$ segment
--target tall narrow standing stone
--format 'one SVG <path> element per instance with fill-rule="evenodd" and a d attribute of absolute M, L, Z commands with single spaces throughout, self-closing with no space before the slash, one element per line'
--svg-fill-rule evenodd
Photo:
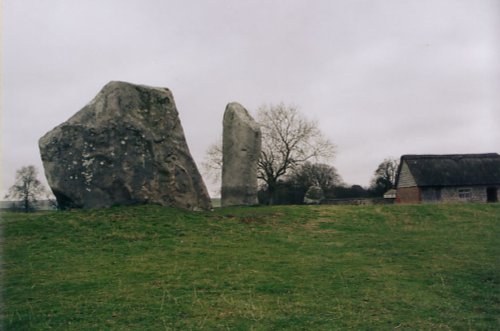
<path fill-rule="evenodd" d="M 257 167 L 261 149 L 261 134 L 260 127 L 249 114 L 247 110 L 239 103 L 233 102 L 227 105 L 224 115 L 223 124 L 223 155 L 222 178 L 221 201 L 222 206 L 243 205 L 253 205 L 258 203 L 257 196 Z"/>

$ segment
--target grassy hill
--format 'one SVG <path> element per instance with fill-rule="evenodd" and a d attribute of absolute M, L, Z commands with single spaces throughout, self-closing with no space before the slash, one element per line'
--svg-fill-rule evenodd
<path fill-rule="evenodd" d="M 459 205 L 373 206 L 291 206 L 235 208 L 221 208 L 211 212 L 194 213 L 156 206 L 143 206 L 90 211 L 42 212 L 34 214 L 2 213 L 3 245 L 3 316 L 5 330 L 252 330 L 411 329 L 447 330 L 452 329 L 500 330 L 500 236 L 500 204 L 463 204 Z"/>

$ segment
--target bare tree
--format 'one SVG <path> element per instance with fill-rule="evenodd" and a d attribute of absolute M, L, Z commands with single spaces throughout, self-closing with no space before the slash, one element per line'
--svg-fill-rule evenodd
<path fill-rule="evenodd" d="M 339 186 L 343 185 L 343 182 L 335 167 L 329 165 L 327 164 L 306 162 L 293 171 L 288 180 L 292 182 L 306 190 L 311 186 L 318 186 L 325 192 L 335 186 Z"/>
<path fill-rule="evenodd" d="M 220 183 L 221 178 L 222 174 L 222 141 L 217 142 L 219 143 L 214 143 L 210 145 L 205 155 L 204 160 L 202 163 L 202 169 L 203 173 L 211 179 L 213 183 Z"/>
<path fill-rule="evenodd" d="M 257 122 L 261 125 L 262 139 L 262 150 L 258 165 L 258 178 L 269 194 L 269 200 L 272 205 L 278 182 L 289 171 L 310 160 L 327 160 L 334 156 L 334 146 L 320 131 L 317 122 L 309 120 L 299 113 L 297 108 L 280 104 L 273 106 L 263 106 L 257 110 Z M 209 175 L 214 181 L 219 181 L 221 176 L 222 162 L 222 142 L 209 146 L 202 166 L 205 173 Z"/>
<path fill-rule="evenodd" d="M 381 196 L 387 191 L 395 187 L 396 176 L 399 164 L 399 160 L 392 158 L 387 158 L 382 162 L 380 163 L 374 173 L 371 183 L 370 190 L 376 195 Z"/>
<path fill-rule="evenodd" d="M 15 184 L 10 187 L 8 193 L 5 198 L 20 200 L 23 211 L 27 212 L 35 209 L 35 205 L 38 199 L 47 193 L 46 189 L 37 177 L 38 173 L 37 169 L 32 165 L 25 166 L 16 171 L 16 179 Z"/>
<path fill-rule="evenodd" d="M 282 104 L 268 107 L 264 106 L 257 111 L 257 120 L 260 124 L 263 138 L 261 156 L 259 163 L 258 178 L 264 182 L 269 195 L 269 200 L 272 205 L 274 194 L 278 184 L 278 180 L 290 170 L 309 160 L 327 160 L 334 156 L 334 145 L 320 132 L 317 122 L 308 120 L 300 114 L 297 108 L 292 106 L 286 106 Z"/>

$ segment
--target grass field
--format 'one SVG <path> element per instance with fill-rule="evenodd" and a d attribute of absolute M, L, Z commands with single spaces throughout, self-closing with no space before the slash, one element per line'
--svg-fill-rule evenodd
<path fill-rule="evenodd" d="M 333 330 L 338 329 L 499 330 L 500 323 L 500 204 L 463 204 L 459 205 L 371 206 L 291 206 L 232 208 L 219 208 L 212 212 L 195 213 L 156 206 L 143 206 L 87 211 L 47 212 L 31 214 L 7 213 L 2 215 L 3 245 L 3 325 L 6 330 Z"/>

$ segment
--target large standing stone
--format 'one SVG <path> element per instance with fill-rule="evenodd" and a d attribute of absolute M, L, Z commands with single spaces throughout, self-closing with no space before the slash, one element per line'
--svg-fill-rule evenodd
<path fill-rule="evenodd" d="M 140 203 L 151 203 L 190 209 L 211 209 L 211 204 L 207 190 L 189 151 L 172 94 L 168 88 L 158 88 L 121 82 L 109 82 L 93 100 L 71 118 L 43 136 L 39 142 L 40 151 L 48 182 L 61 208 L 91 208 Z"/>
<path fill-rule="evenodd" d="M 253 119 L 245 108 L 237 103 L 233 102 L 228 104 L 224 113 L 223 126 L 223 157 L 222 178 L 221 201 L 222 206 L 241 205 L 253 205 L 258 203 L 257 196 L 257 167 L 261 149 L 261 134 L 260 127 Z"/>

